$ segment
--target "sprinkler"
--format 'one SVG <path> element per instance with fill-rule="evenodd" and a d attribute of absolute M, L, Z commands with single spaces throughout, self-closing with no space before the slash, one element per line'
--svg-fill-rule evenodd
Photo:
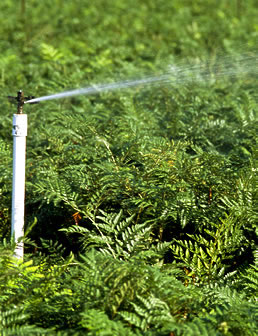
<path fill-rule="evenodd" d="M 35 98 L 33 97 L 24 97 L 24 94 L 22 90 L 19 90 L 16 97 L 8 96 L 8 99 L 12 101 L 17 101 L 17 113 L 13 115 L 13 124 L 12 128 L 13 142 L 13 169 L 12 192 L 12 212 L 11 233 L 14 238 L 16 245 L 15 252 L 15 256 L 20 259 L 23 259 L 24 251 L 24 244 L 20 240 L 24 235 L 24 212 L 25 190 L 25 167 L 26 147 L 27 125 L 27 115 L 23 113 L 23 106 L 26 101 Z"/>
<path fill-rule="evenodd" d="M 26 103 L 35 104 L 38 102 L 26 102 L 33 99 L 35 99 L 35 96 L 30 96 L 24 97 L 24 94 L 22 90 L 19 90 L 16 97 L 12 96 L 8 96 L 8 99 L 12 102 L 17 101 L 17 114 L 22 114 L 23 112 L 23 105 Z"/>

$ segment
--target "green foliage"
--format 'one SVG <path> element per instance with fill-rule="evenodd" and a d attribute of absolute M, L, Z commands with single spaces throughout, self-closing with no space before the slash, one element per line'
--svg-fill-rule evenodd
<path fill-rule="evenodd" d="M 96 216 L 96 214 L 89 214 L 88 217 L 91 221 L 91 227 L 90 229 L 76 225 L 73 226 L 68 229 L 61 229 L 69 233 L 79 233 L 83 236 L 80 240 L 84 249 L 93 248 L 91 247 L 99 248 L 102 253 L 111 255 L 116 259 L 128 260 L 136 256 L 147 260 L 148 259 L 157 260 L 164 255 L 168 247 L 169 243 L 161 243 L 155 244 L 155 241 L 152 236 L 152 227 L 148 222 L 141 224 L 135 223 L 134 219 L 134 215 L 124 220 L 122 218 L 123 214 L 121 210 L 118 214 L 107 214 L 102 211 L 101 210 L 102 216 Z"/>
<path fill-rule="evenodd" d="M 87 330 L 87 335 L 97 335 L 106 336 L 110 335 L 121 336 L 130 336 L 137 335 L 130 330 L 130 329 L 125 327 L 120 321 L 113 321 L 102 311 L 95 309 L 89 309 L 91 310 L 84 311 L 81 315 L 82 318 L 80 324 L 83 328 Z"/>
<path fill-rule="evenodd" d="M 176 244 L 172 247 L 174 257 L 184 262 L 189 271 L 188 277 L 193 277 L 194 281 L 205 281 L 216 278 L 225 268 L 232 267 L 230 261 L 235 256 L 237 251 L 237 256 L 240 257 L 244 250 L 248 246 L 248 242 L 245 238 L 239 224 L 240 224 L 239 219 L 229 215 L 226 219 L 221 219 L 220 225 L 212 224 L 212 230 L 205 229 L 203 235 L 188 235 L 191 240 L 180 241 L 176 241 Z"/>
<path fill-rule="evenodd" d="M 0 207 L 0 237 L 6 236 L 10 234 L 10 210 L 9 212 L 10 207 L 11 197 L 10 199 L 11 189 L 10 177 L 11 171 L 11 155 L 9 147 L 4 141 L 0 139 L 1 164 L 0 169 L 0 198 L 1 202 Z"/>
<path fill-rule="evenodd" d="M 9 255 L 9 265 L 5 264 L 5 268 L 1 268 L 1 312 L 3 335 L 18 333 L 23 334 L 29 333 L 40 334 L 47 332 L 51 335 L 66 334 L 81 335 L 87 333 L 91 335 L 108 335 L 112 333 L 119 335 L 166 335 L 171 332 L 177 335 L 240 335 L 244 334 L 251 335 L 255 332 L 256 311 L 255 302 L 236 290 L 232 281 L 228 285 L 222 284 L 195 286 L 190 284 L 186 285 L 176 278 L 183 273 L 175 266 L 165 267 L 146 265 L 145 261 L 139 256 L 126 261 L 118 260 L 109 255 L 91 250 L 80 258 L 76 263 L 71 258 L 53 265 L 46 259 L 42 258 L 40 263 L 36 262 L 13 263 L 14 259 Z M 6 311 L 6 306 L 13 307 Z"/>
<path fill-rule="evenodd" d="M 152 336 L 255 335 L 257 288 L 257 64 L 257 8 L 255 0 L 214 1 L 162 0 L 64 1 L 2 0 L 0 4 L 1 37 L 0 48 L 1 125 L 0 136 L 0 238 L 3 243 L 0 247 L 0 335 L 137 335 Z M 5 97 L 22 88 L 26 95 L 40 96 L 75 88 L 169 73 L 166 82 L 86 96 L 50 101 L 23 107 L 29 118 L 29 130 L 27 139 L 25 261 L 18 261 L 13 257 L 14 245 L 5 239 L 10 236 L 11 194 L 11 116 L 15 109 Z"/>
<path fill-rule="evenodd" d="M 1 335 L 6 336 L 16 336 L 37 335 L 44 335 L 47 330 L 42 329 L 44 328 L 39 328 L 35 326 L 27 324 L 28 316 L 27 314 L 27 316 L 22 312 L 22 308 L 21 310 L 17 309 L 12 309 L 14 310 L 10 310 L 3 312 L 0 313 L 0 331 Z"/>

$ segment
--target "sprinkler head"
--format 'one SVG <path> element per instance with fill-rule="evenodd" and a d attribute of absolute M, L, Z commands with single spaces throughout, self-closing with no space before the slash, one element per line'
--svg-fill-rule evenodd
<path fill-rule="evenodd" d="M 16 98 L 18 103 L 17 106 L 17 114 L 22 114 L 23 112 L 24 98 L 24 94 L 22 90 L 20 90 L 17 92 L 17 96 Z"/>
<path fill-rule="evenodd" d="M 17 101 L 17 114 L 22 114 L 23 112 L 23 107 L 24 103 L 28 100 L 34 99 L 36 97 L 34 96 L 30 96 L 24 97 L 24 94 L 22 90 L 19 90 L 16 97 L 10 96 L 8 96 L 8 99 L 12 101 L 15 100 Z M 33 103 L 29 103 L 32 104 L 36 104 L 34 101 Z"/>

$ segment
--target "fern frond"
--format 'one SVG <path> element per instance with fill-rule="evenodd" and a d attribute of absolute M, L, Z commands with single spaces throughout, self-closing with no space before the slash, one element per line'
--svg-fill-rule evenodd
<path fill-rule="evenodd" d="M 45 335 L 49 330 L 38 327 L 34 325 L 30 325 L 29 320 L 29 315 L 24 313 L 23 314 L 22 308 L 17 308 L 19 309 L 12 309 L 5 311 L 1 311 L 0 314 L 0 334 L 4 336 L 12 336 L 41 335 Z"/>
<path fill-rule="evenodd" d="M 100 210 L 101 216 L 99 215 L 91 217 L 91 227 L 93 224 L 94 230 L 75 225 L 67 229 L 61 229 L 69 234 L 75 233 L 79 233 L 81 236 L 80 240 L 85 250 L 86 250 L 92 247 L 98 247 L 103 254 L 110 254 L 115 258 L 127 260 L 134 257 L 140 252 L 143 258 L 148 259 L 161 258 L 167 250 L 169 246 L 169 243 L 163 243 L 153 244 L 152 231 L 152 227 L 148 222 L 141 224 L 134 222 L 135 215 L 133 215 L 124 219 L 123 211 L 122 210 L 118 213 L 114 213 L 108 214 Z"/>

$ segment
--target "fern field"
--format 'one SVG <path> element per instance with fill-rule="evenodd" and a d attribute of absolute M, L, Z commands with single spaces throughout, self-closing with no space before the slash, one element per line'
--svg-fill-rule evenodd
<path fill-rule="evenodd" d="M 0 336 L 32 335 L 149 336 L 254 336 L 258 333 L 257 322 L 258 255 L 257 244 L 257 142 L 258 8 L 255 0 L 214 1 L 162 0 L 94 0 L 47 0 L 40 2 L 33 0 L 2 0 L 0 4 L 0 71 L 1 103 L 0 121 Z M 22 88 L 26 95 L 42 96 L 77 88 L 162 75 L 167 79 L 152 85 L 139 85 L 131 88 L 25 105 L 24 112 L 28 114 L 29 126 L 27 141 L 25 225 L 25 256 L 23 261 L 14 258 L 15 244 L 10 236 L 12 177 L 12 115 L 17 109 L 5 98 Z"/>

